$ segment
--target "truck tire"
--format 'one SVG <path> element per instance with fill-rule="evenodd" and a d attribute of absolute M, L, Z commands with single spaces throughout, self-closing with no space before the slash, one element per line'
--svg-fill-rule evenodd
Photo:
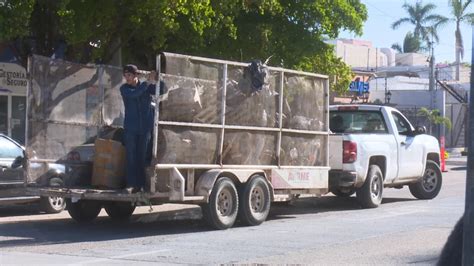
<path fill-rule="evenodd" d="M 124 221 L 129 219 L 132 215 L 136 207 L 137 206 L 133 205 L 129 202 L 108 202 L 104 204 L 104 208 L 109 217 L 113 220 L 118 221 Z"/>
<path fill-rule="evenodd" d="M 224 230 L 232 227 L 236 220 L 238 212 L 238 195 L 237 190 L 234 184 L 230 179 L 226 177 L 222 177 L 215 182 L 214 186 L 210 195 L 209 201 L 207 204 L 203 204 L 201 207 L 203 213 L 203 217 L 210 226 L 216 229 Z"/>
<path fill-rule="evenodd" d="M 40 200 L 40 209 L 45 212 L 50 214 L 59 213 L 63 211 L 65 209 L 66 205 L 65 199 L 62 197 L 41 197 Z M 57 177 L 54 177 L 50 179 L 49 184 L 51 187 L 59 187 L 63 186 L 63 182 L 61 178 Z"/>
<path fill-rule="evenodd" d="M 383 185 L 383 175 L 378 165 L 370 165 L 366 180 L 362 187 L 357 190 L 356 195 L 358 201 L 360 205 L 364 208 L 375 208 L 379 206 L 382 201 Z"/>
<path fill-rule="evenodd" d="M 238 217 L 243 224 L 253 226 L 258 225 L 264 222 L 269 214 L 270 208 L 270 190 L 268 185 L 264 177 L 260 175 L 257 175 L 250 179 L 241 190 L 239 196 L 239 213 Z"/>
<path fill-rule="evenodd" d="M 409 186 L 410 191 L 413 196 L 419 199 L 433 199 L 438 195 L 442 185 L 442 174 L 439 165 L 435 162 L 428 159 L 425 168 L 425 172 L 422 178 L 419 182 L 411 184 Z"/>
<path fill-rule="evenodd" d="M 348 197 L 352 196 L 355 192 L 356 191 L 352 188 L 333 188 L 331 191 L 333 194 L 339 197 Z"/>
<path fill-rule="evenodd" d="M 66 199 L 66 205 L 67 209 L 71 217 L 76 221 L 80 223 L 85 223 L 89 222 L 93 220 L 97 217 L 101 210 L 102 206 L 101 202 L 97 201 L 85 200 L 80 200 L 74 203 L 70 199 Z"/>

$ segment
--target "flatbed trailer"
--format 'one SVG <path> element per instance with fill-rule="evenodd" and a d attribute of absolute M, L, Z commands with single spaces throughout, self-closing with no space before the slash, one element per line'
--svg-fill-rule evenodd
<path fill-rule="evenodd" d="M 101 131 L 104 127 L 121 129 L 124 110 L 118 87 L 122 84 L 122 69 L 101 65 L 83 65 L 37 56 L 30 57 L 28 70 L 30 79 L 28 95 L 26 152 L 27 162 L 44 163 L 52 162 L 65 164 L 68 170 L 62 187 L 40 187 L 36 181 L 43 173 L 29 171 L 26 163 L 26 182 L 32 194 L 65 197 L 71 217 L 81 222 L 94 220 L 103 207 L 111 218 L 125 219 L 131 216 L 135 206 L 168 203 L 191 203 L 200 205 L 205 219 L 213 228 L 222 229 L 231 228 L 237 219 L 248 225 L 260 225 L 267 217 L 271 202 L 287 201 L 300 194 L 320 196 L 328 192 L 328 134 L 328 77 L 323 75 L 260 65 L 167 53 L 157 55 L 157 70 L 160 80 L 154 97 L 155 119 L 152 137 L 152 160 L 146 171 L 146 191 L 130 194 L 119 188 L 94 187 L 90 176 L 94 156 L 81 155 L 81 148 L 93 154 L 91 139 L 101 138 Z"/>

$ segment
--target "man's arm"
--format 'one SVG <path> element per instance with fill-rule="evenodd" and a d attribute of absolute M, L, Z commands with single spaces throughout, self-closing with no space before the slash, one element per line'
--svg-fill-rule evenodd
<path fill-rule="evenodd" d="M 146 85 L 142 83 L 134 89 L 130 89 L 130 87 L 125 85 L 122 85 L 120 88 L 121 93 L 122 97 L 127 98 L 136 98 L 143 94 L 148 88 Z"/>

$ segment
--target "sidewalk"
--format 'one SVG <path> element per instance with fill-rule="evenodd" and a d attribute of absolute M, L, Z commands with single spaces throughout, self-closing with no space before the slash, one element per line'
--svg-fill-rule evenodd
<path fill-rule="evenodd" d="M 467 156 L 458 156 L 456 157 L 451 157 L 446 160 L 446 165 L 464 166 L 467 166 Z"/>

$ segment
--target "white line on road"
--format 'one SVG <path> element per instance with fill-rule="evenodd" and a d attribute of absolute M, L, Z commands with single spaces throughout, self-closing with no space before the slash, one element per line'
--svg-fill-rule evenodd
<path fill-rule="evenodd" d="M 104 258 L 99 258 L 85 261 L 74 264 L 71 265 L 73 265 L 95 264 L 96 263 L 104 262 L 117 259 L 122 259 L 130 257 L 134 257 L 142 255 L 149 255 L 151 254 L 164 252 L 171 251 L 171 249 L 160 249 L 162 250 L 157 250 L 144 252 L 132 253 L 121 255 Z"/>

